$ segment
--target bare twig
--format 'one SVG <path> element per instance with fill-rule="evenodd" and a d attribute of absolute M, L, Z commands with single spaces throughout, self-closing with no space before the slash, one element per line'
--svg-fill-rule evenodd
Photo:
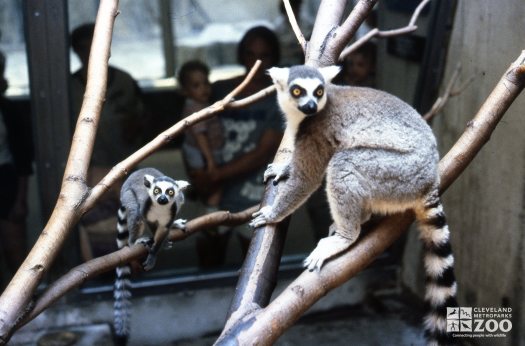
<path fill-rule="evenodd" d="M 415 216 L 410 212 L 388 216 L 377 226 L 342 255 L 328 262 L 319 273 L 306 271 L 293 282 L 269 305 L 265 308 L 256 307 L 252 312 L 239 319 L 235 326 L 235 332 L 224 333 L 218 344 L 247 344 L 270 345 L 309 308 L 331 290 L 345 282 L 363 269 L 400 236 L 413 221 Z M 445 157 L 441 160 L 439 168 L 441 180 L 440 193 L 444 192 L 469 164 L 485 143 L 510 105 L 523 89 L 525 85 L 525 50 L 505 73 L 458 141 Z"/>
<path fill-rule="evenodd" d="M 33 319 L 67 293 L 99 275 L 114 269 L 119 266 L 144 257 L 147 255 L 147 248 L 140 244 L 136 244 L 130 247 L 125 247 L 114 252 L 91 260 L 76 267 L 71 270 L 48 287 L 46 291 L 40 297 L 31 311 L 16 327 L 17 330 Z M 247 222 L 258 208 L 258 205 L 237 213 L 232 213 L 225 211 L 220 211 L 208 214 L 194 219 L 188 222 L 184 231 L 177 229 L 172 229 L 169 234 L 168 240 L 173 242 L 183 240 L 192 235 L 198 232 L 211 227 L 215 227 L 220 225 L 233 226 L 239 225 Z"/>
<path fill-rule="evenodd" d="M 458 63 L 448 83 L 442 96 L 438 97 L 431 108 L 431 110 L 426 113 L 422 116 L 427 122 L 431 120 L 445 105 L 448 100 L 452 95 L 452 89 L 458 78 L 461 70 L 461 65 Z"/>
<path fill-rule="evenodd" d="M 431 121 L 437 113 L 441 111 L 446 104 L 450 98 L 460 95 L 473 81 L 475 79 L 475 75 L 471 75 L 463 84 L 456 89 L 452 90 L 458 79 L 461 68 L 459 62 L 456 68 L 453 73 L 448 83 L 442 96 L 438 97 L 429 111 L 422 116 L 427 122 Z"/>
<path fill-rule="evenodd" d="M 258 60 L 246 76 L 239 86 L 238 86 L 221 100 L 206 108 L 190 115 L 163 132 L 130 156 L 113 167 L 111 171 L 93 188 L 83 204 L 83 210 L 84 212 L 93 206 L 96 200 L 104 193 L 117 181 L 127 175 L 131 168 L 169 142 L 187 128 L 225 109 L 250 81 L 262 63 Z M 250 102 L 253 102 L 256 98 L 250 96 Z M 241 100 L 236 102 L 247 104 L 248 102 Z M 268 95 L 257 95 L 260 97 Z"/>
<path fill-rule="evenodd" d="M 283 0 L 283 1 L 288 18 L 293 31 L 304 53 L 305 51 L 306 53 L 306 45 L 307 43 L 305 38 L 300 29 L 294 13 L 289 1 L 290 0 Z"/>
<path fill-rule="evenodd" d="M 472 74 L 467 80 L 457 88 L 451 91 L 450 93 L 450 97 L 454 97 L 459 95 L 473 82 L 476 77 L 476 74 Z"/>
<path fill-rule="evenodd" d="M 275 87 L 276 86 L 272 85 L 263 89 L 252 95 L 248 96 L 243 99 L 230 102 L 226 106 L 227 109 L 242 108 L 247 106 L 248 105 L 268 96 L 274 92 L 275 91 Z"/>
<path fill-rule="evenodd" d="M 343 61 L 348 55 L 356 50 L 360 47 L 366 42 L 377 36 L 382 38 L 403 35 L 413 32 L 418 29 L 415 24 L 421 12 L 424 8 L 431 0 L 424 0 L 418 5 L 411 18 L 408 25 L 404 27 L 390 30 L 382 31 L 377 28 L 372 29 L 366 34 L 355 42 L 344 49 L 339 57 L 339 61 Z"/>

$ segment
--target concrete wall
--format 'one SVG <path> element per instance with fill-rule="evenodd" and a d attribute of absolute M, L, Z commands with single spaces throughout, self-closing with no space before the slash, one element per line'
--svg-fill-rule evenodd
<path fill-rule="evenodd" d="M 218 334 L 223 327 L 235 288 L 229 285 L 214 288 L 186 289 L 182 292 L 141 296 L 132 298 L 132 312 L 130 346 L 155 345 L 168 345 L 177 341 Z M 106 296 L 100 299 L 94 296 L 88 296 L 85 300 L 68 303 L 62 300 L 47 310 L 15 334 L 9 344 L 15 346 L 35 345 L 46 335 L 58 332 L 72 332 L 80 338 L 83 333 L 93 333 L 102 327 L 101 338 L 111 340 L 109 328 L 113 319 L 113 311 L 112 300 Z M 309 309 L 308 313 L 326 311 L 338 306 L 346 306 L 359 303 L 363 300 L 369 285 L 376 285 L 385 280 L 385 270 L 368 270 L 334 290 Z M 274 298 L 292 282 L 291 279 L 281 279 L 278 284 L 274 293 Z M 76 346 L 109 345 L 109 341 L 96 343 L 82 340 L 75 344 Z"/>
<path fill-rule="evenodd" d="M 510 306 L 513 310 L 513 335 L 500 342 L 506 345 L 525 345 L 525 324 L 523 320 L 525 309 L 523 288 L 524 266 L 525 139 L 525 119 L 522 114 L 525 104 L 525 95 L 522 94 L 513 104 L 482 151 L 462 176 L 444 195 L 445 210 L 448 215 L 456 258 L 457 275 L 459 284 L 459 304 L 465 306 L 494 307 Z M 525 32 L 525 7 L 522 0 L 493 1 L 487 0 L 459 1 L 450 46 L 445 77 L 445 83 L 450 77 L 457 62 L 461 62 L 463 69 L 461 75 L 463 81 L 473 74 L 476 80 L 461 95 L 450 100 L 446 107 L 434 122 L 433 128 L 440 143 L 441 154 L 446 153 L 463 131 L 467 123 L 475 114 L 503 73 L 524 47 L 521 33 Z M 412 280 L 420 268 L 414 268 L 413 263 L 420 263 L 411 254 L 420 251 L 410 242 L 407 248 L 404 278 L 404 283 L 417 289 Z"/>

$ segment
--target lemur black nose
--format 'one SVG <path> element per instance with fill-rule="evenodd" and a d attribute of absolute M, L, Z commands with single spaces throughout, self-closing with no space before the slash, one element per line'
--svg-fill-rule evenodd
<path fill-rule="evenodd" d="M 168 203 L 169 202 L 168 198 L 164 195 L 160 195 L 162 196 L 158 197 L 157 201 L 160 205 L 164 205 Z"/>
<path fill-rule="evenodd" d="M 306 104 L 299 106 L 299 110 L 305 114 L 307 115 L 311 115 L 316 113 L 317 111 L 317 105 L 315 101 L 311 100 L 306 103 Z"/>

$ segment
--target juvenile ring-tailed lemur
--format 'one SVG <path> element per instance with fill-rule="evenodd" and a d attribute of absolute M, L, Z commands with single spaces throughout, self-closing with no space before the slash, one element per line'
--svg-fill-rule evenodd
<path fill-rule="evenodd" d="M 188 181 L 174 180 L 153 168 L 144 168 L 136 171 L 128 177 L 121 188 L 120 199 L 120 207 L 118 211 L 117 236 L 118 249 L 138 243 L 142 243 L 148 246 L 149 251 L 146 260 L 142 263 L 144 270 L 148 271 L 154 267 L 157 254 L 167 237 L 170 227 L 184 229 L 186 220 L 180 219 L 174 219 L 184 202 L 183 192 L 189 185 Z M 114 324 L 117 342 L 125 344 L 129 335 L 130 315 L 130 279 L 131 269 L 130 264 L 116 268 L 116 278 L 114 288 Z M 146 223 L 154 238 L 144 236 Z"/>
<path fill-rule="evenodd" d="M 279 182 L 277 194 L 272 204 L 264 207 L 255 213 L 251 225 L 255 227 L 280 221 L 297 209 L 321 184 L 326 172 L 326 190 L 333 222 L 329 230 L 329 236 L 320 240 L 316 248 L 303 263 L 310 271 L 320 270 L 324 262 L 347 249 L 359 236 L 360 226 L 373 213 L 390 213 L 413 209 L 418 220 L 425 249 L 425 268 L 428 277 L 426 299 L 431 308 L 425 322 L 429 340 L 446 342 L 446 306 L 456 306 L 455 298 L 457 288 L 453 270 L 453 259 L 449 238 L 449 232 L 438 191 L 439 179 L 437 167 L 439 159 L 434 136 L 429 126 L 414 109 L 396 97 L 381 91 L 367 88 L 337 86 L 329 83 L 339 71 L 339 67 L 333 66 L 318 69 L 306 66 L 296 66 L 289 68 L 273 68 L 268 71 L 277 89 L 278 103 L 285 116 L 287 125 L 286 131 L 295 137 L 293 151 L 287 162 L 280 164 L 270 164 L 265 174 L 265 181 L 272 177 L 275 185 Z"/>

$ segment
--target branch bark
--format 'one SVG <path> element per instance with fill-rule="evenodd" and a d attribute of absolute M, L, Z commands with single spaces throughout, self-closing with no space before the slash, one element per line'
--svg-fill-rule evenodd
<path fill-rule="evenodd" d="M 306 53 L 306 40 L 300 29 L 294 13 L 289 1 L 290 0 L 283 0 L 283 1 L 288 18 L 293 31 L 304 53 L 305 51 Z"/>
<path fill-rule="evenodd" d="M 346 1 L 342 0 L 323 0 L 320 5 L 306 54 L 306 64 L 313 66 L 328 66 L 336 64 L 344 46 L 348 43 L 364 20 L 372 10 L 378 0 L 360 0 L 356 5 L 343 24 L 339 26 L 340 20 L 345 7 Z"/>
<path fill-rule="evenodd" d="M 387 217 L 373 230 L 361 239 L 345 253 L 327 263 L 319 273 L 305 271 L 293 282 L 266 308 L 255 308 L 235 324 L 235 331 L 224 333 L 216 344 L 246 344 L 271 345 L 309 308 L 332 289 L 341 285 L 367 266 L 402 234 L 414 220 L 413 214 L 409 211 L 402 214 L 398 214 Z M 465 169 L 486 142 L 508 108 L 525 86 L 525 50 L 505 73 L 474 118 L 468 125 L 464 133 L 453 147 L 440 162 L 439 171 L 441 179 L 440 192 L 444 192 L 450 185 Z"/>
<path fill-rule="evenodd" d="M 93 142 L 106 90 L 107 68 L 113 23 L 117 13 L 117 0 L 105 0 L 101 2 L 97 17 L 97 23 L 94 34 L 92 51 L 88 71 L 88 82 L 86 88 L 85 100 L 78 119 L 70 153 L 62 182 L 61 191 L 55 208 L 47 224 L 32 250 L 0 297 L 0 344 L 5 344 L 9 339 L 15 325 L 28 305 L 32 295 L 43 276 L 49 269 L 53 260 L 56 256 L 73 224 L 77 222 L 80 216 L 79 207 L 88 194 L 88 190 L 85 184 L 89 162 L 93 147 Z"/>

